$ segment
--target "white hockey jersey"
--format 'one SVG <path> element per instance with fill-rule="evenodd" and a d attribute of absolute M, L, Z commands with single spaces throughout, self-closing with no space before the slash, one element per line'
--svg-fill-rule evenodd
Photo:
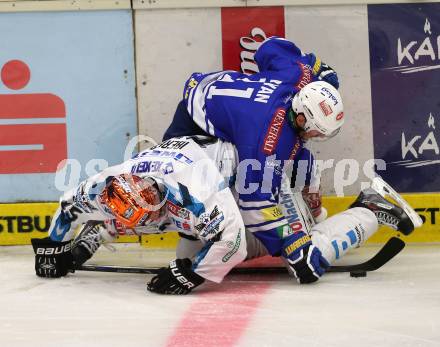
<path fill-rule="evenodd" d="M 166 212 L 162 220 L 135 227 L 136 234 L 147 233 L 160 233 L 172 229 L 201 241 L 205 245 L 197 255 L 192 269 L 201 276 L 215 282 L 220 282 L 229 271 L 246 258 L 246 241 L 244 224 L 235 200 L 229 186 L 229 181 L 237 164 L 235 150 L 231 144 L 215 139 L 193 136 L 168 140 L 139 153 L 129 160 L 119 165 L 107 168 L 100 173 L 80 183 L 78 187 L 64 194 L 60 200 L 60 205 L 52 221 L 49 233 L 51 239 L 58 241 L 72 240 L 77 226 L 91 220 L 106 221 L 115 219 L 110 210 L 99 200 L 99 195 L 113 176 L 130 173 L 142 178 L 151 177 L 157 182 L 166 199 L 164 207 Z M 164 227 L 171 222 L 172 227 Z"/>

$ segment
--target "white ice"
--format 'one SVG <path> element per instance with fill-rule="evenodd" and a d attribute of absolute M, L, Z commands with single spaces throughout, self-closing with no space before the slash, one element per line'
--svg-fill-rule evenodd
<path fill-rule="evenodd" d="M 0 247 L 0 347 L 121 346 L 165 346 L 188 309 L 203 293 L 204 305 L 208 304 L 202 318 L 214 327 L 207 333 L 205 346 L 216 346 L 212 341 L 219 341 L 231 332 L 215 328 L 222 319 L 218 314 L 218 294 L 224 292 L 226 296 L 231 286 L 251 289 L 243 294 L 242 312 L 248 311 L 247 300 L 260 295 L 262 299 L 242 334 L 233 345 L 242 346 L 312 347 L 377 346 L 440 346 L 440 254 L 438 245 L 409 246 L 386 266 L 364 278 L 352 278 L 345 274 L 328 274 L 317 284 L 300 286 L 286 275 L 231 275 L 220 285 L 209 284 L 187 296 L 161 296 L 146 292 L 145 285 L 150 276 L 133 274 L 78 272 L 61 279 L 42 279 L 35 276 L 33 266 L 33 252 L 30 246 Z M 118 252 L 113 254 L 102 248 L 95 257 L 94 263 L 128 265 L 163 264 L 173 256 L 170 252 L 146 250 L 134 245 L 118 246 Z M 378 247 L 363 247 L 346 257 L 345 263 L 360 262 L 373 254 Z M 261 284 L 270 286 L 263 296 L 253 290 Z M 176 346 L 190 346 L 190 339 L 183 339 Z M 186 333 L 204 334 L 195 327 Z"/>

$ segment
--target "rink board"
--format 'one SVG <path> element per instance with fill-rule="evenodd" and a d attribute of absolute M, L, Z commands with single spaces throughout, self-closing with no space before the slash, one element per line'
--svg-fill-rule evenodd
<path fill-rule="evenodd" d="M 0 245 L 23 245 L 30 244 L 31 238 L 41 238 L 46 237 L 50 226 L 50 221 L 58 206 L 58 203 L 51 202 L 49 203 L 28 203 L 6 204 L 0 204 Z M 136 242 L 140 239 L 136 236 L 123 236 L 118 239 L 118 242 Z"/>
<path fill-rule="evenodd" d="M 0 204 L 0 245 L 19 245 L 30 244 L 30 239 L 35 237 L 40 238 L 45 237 L 50 226 L 51 216 L 55 213 L 58 203 L 18 203 L 16 204 Z M 420 215 L 424 223 L 422 228 L 418 229 L 409 236 L 401 236 L 405 241 L 421 243 L 426 242 L 440 242 L 440 230 L 438 227 L 440 215 L 440 194 L 404 194 L 405 199 L 413 206 Z M 177 244 L 178 238 L 177 233 L 167 233 L 169 234 L 149 235 L 141 236 L 141 241 L 142 245 L 148 248 L 166 248 L 173 247 Z M 324 197 L 323 205 L 328 209 L 330 215 L 340 212 L 346 209 L 354 199 L 354 197 Z M 370 238 L 368 242 L 373 243 L 379 243 L 388 240 L 390 236 L 397 234 L 388 228 L 383 227 L 374 236 Z M 140 239 L 135 236 L 123 236 L 118 239 L 118 242 L 136 242 Z"/>
<path fill-rule="evenodd" d="M 104 168 L 121 162 L 127 145 L 132 136 L 137 135 L 137 129 L 132 12 L 125 10 L 111 11 L 8 13 L 0 13 L 0 31 L 8 35 L 0 43 L 0 68 L 2 72 L 0 80 L 0 181 L 1 201 L 11 203 L 23 201 L 55 201 L 64 192 L 74 187 L 82 180 L 93 175 Z"/>

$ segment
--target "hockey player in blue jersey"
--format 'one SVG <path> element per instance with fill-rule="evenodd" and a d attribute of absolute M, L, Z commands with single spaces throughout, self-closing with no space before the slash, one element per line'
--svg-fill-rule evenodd
<path fill-rule="evenodd" d="M 164 139 L 181 135 L 208 134 L 232 143 L 236 146 L 240 165 L 237 172 L 238 204 L 247 230 L 252 231 L 273 256 L 282 256 L 295 265 L 294 271 L 303 283 L 317 280 L 311 273 L 322 275 L 329 264 L 322 256 L 320 250 L 314 247 L 304 231 L 285 237 L 289 224 L 278 208 L 282 172 L 287 170 L 291 176 L 297 179 L 298 185 L 306 186 L 310 183 L 314 157 L 304 146 L 306 140 L 313 139 L 323 140 L 336 136 L 344 122 L 343 104 L 337 88 L 339 84 L 336 73 L 313 54 L 304 54 L 294 43 L 281 38 L 273 37 L 262 43 L 254 56 L 260 73 L 248 75 L 233 71 L 223 71 L 205 74 L 193 73 L 185 84 L 182 101 L 178 106 L 172 123 L 164 135 Z M 309 199 L 313 194 L 307 197 L 316 218 L 322 209 L 319 199 Z M 248 161 L 257 159 L 258 164 L 246 165 Z"/>

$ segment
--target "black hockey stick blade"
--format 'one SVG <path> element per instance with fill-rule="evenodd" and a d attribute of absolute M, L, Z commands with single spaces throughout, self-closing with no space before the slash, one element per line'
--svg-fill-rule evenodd
<path fill-rule="evenodd" d="M 402 250 L 405 246 L 405 242 L 397 237 L 391 237 L 387 242 L 380 250 L 377 254 L 370 259 L 360 264 L 350 265 L 331 266 L 326 272 L 365 272 L 374 271 L 378 269 L 384 265 L 388 262 Z"/>
<path fill-rule="evenodd" d="M 326 272 L 367 272 L 377 270 L 389 261 L 401 251 L 405 246 L 405 242 L 396 237 L 392 237 L 380 250 L 374 257 L 360 264 L 349 265 L 331 266 Z M 140 267 L 105 265 L 90 265 L 83 265 L 76 269 L 80 271 L 110 272 L 117 273 L 157 274 L 160 268 L 156 267 L 146 268 Z M 287 269 L 284 267 L 236 267 L 231 270 L 229 274 L 273 274 L 286 273 Z"/>

